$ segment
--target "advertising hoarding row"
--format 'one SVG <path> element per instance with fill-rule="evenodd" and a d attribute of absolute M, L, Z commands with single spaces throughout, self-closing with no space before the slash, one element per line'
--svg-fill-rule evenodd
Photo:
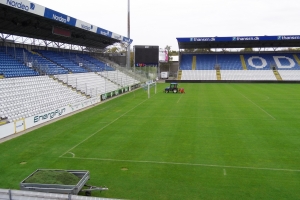
<path fill-rule="evenodd" d="M 177 41 L 180 42 L 229 42 L 248 41 L 272 41 L 291 40 L 300 40 L 300 35 L 283 35 L 279 36 L 246 36 L 222 37 L 195 37 L 181 38 L 177 38 Z"/>
<path fill-rule="evenodd" d="M 67 15 L 42 6 L 33 2 L 31 2 L 27 0 L 0 0 L 0 4 L 4 4 L 4 5 L 18 9 L 23 11 L 43 17 L 66 24 L 95 33 L 119 40 L 126 43 L 132 43 L 132 40 L 126 37 L 120 35 L 101 28 L 96 26 L 80 20 Z"/>

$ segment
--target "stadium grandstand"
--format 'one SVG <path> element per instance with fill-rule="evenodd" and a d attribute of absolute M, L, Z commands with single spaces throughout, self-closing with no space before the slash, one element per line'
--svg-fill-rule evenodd
<path fill-rule="evenodd" d="M 292 47 L 300 47 L 300 36 L 295 35 L 293 36 L 258 36 L 236 37 L 188 38 L 177 38 L 180 51 L 180 61 L 178 73 L 178 80 L 182 82 L 203 82 L 207 81 L 226 82 L 282 82 L 300 81 L 300 51 L 291 51 Z M 203 53 L 192 53 L 198 49 L 202 49 Z M 251 51 L 244 51 L 245 47 Z M 189 51 L 184 51 L 188 49 L 193 49 Z M 215 49 L 221 49 L 221 52 Z"/>
<path fill-rule="evenodd" d="M 131 71 L 98 55 L 94 50 L 101 51 L 110 45 L 117 43 L 131 44 L 132 40 L 126 37 L 96 26 L 43 6 L 25 0 L 21 2 L 1 0 L 0 5 L 1 14 L 0 19 L 0 88 L 1 92 L 0 101 L 0 139 L 13 134 L 77 110 L 129 91 L 138 86 L 141 82 L 146 80 L 143 76 L 137 75 Z"/>
<path fill-rule="evenodd" d="M 76 162 L 82 163 L 81 168 L 91 166 L 99 171 L 103 168 L 93 161 L 111 161 L 106 169 L 115 169 L 128 174 L 119 176 L 115 171 L 106 171 L 101 174 L 93 173 L 99 178 L 102 174 L 107 180 L 111 179 L 111 183 L 120 179 L 124 180 L 113 189 L 120 195 L 126 191 L 149 189 L 151 193 L 147 199 L 158 197 L 165 199 L 173 199 L 160 194 L 165 190 L 175 191 L 174 195 L 187 195 L 191 192 L 185 184 L 199 185 L 199 180 L 218 180 L 219 173 L 225 178 L 232 168 L 238 171 L 246 169 L 252 170 L 249 174 L 263 171 L 258 177 L 266 176 L 265 171 L 299 173 L 299 169 L 292 170 L 284 166 L 269 168 L 260 165 L 250 166 L 251 162 L 247 160 L 241 165 L 235 159 L 232 165 L 225 160 L 220 165 L 191 163 L 191 159 L 199 158 L 199 163 L 219 158 L 225 155 L 231 156 L 229 152 L 230 148 L 221 145 L 221 139 L 216 145 L 221 146 L 220 154 L 214 158 L 206 149 L 213 149 L 204 138 L 219 131 L 208 120 L 222 121 L 237 107 L 230 120 L 250 121 L 258 115 L 255 111 L 259 110 L 266 127 L 276 127 L 281 121 L 256 104 L 241 93 L 236 101 L 244 106 L 227 106 L 228 113 L 222 111 L 222 105 L 217 104 L 222 98 L 208 99 L 198 104 L 204 105 L 198 109 L 194 99 L 187 101 L 188 94 L 169 94 L 170 99 L 155 99 L 144 106 L 141 106 L 145 101 L 142 96 L 150 85 L 148 81 L 157 77 L 130 69 L 111 61 L 101 54 L 105 48 L 116 43 L 131 44 L 133 40 L 126 37 L 29 1 L 0 0 L 0 139 L 13 137 L 18 133 L 24 133 L 47 123 L 95 105 L 110 98 L 119 96 L 141 87 L 145 89 L 132 94 L 132 98 L 125 94 L 120 98 L 122 103 L 113 103 L 104 108 L 97 108 L 88 116 L 94 124 L 86 123 L 87 119 L 79 118 L 67 124 L 60 124 L 64 128 L 73 127 L 74 133 L 67 130 L 77 141 L 68 141 L 61 132 L 56 133 L 49 131 L 47 136 L 40 136 L 42 143 L 31 145 L 44 147 L 44 143 L 49 142 L 54 147 L 44 152 L 38 152 L 41 156 L 31 160 L 30 167 L 23 158 L 31 159 L 32 149 L 26 150 L 19 148 L 23 156 L 15 155 L 11 156 L 20 161 L 8 167 L 1 163 L 3 170 L 9 171 L 6 175 L 12 176 L 6 187 L 15 187 L 17 180 L 11 175 L 16 171 L 23 176 L 30 170 L 40 164 L 44 167 L 49 166 L 46 159 L 55 160 L 59 157 L 67 160 L 61 165 L 53 162 L 51 166 L 60 167 L 77 167 Z M 191 83 L 211 82 L 216 83 L 238 82 L 269 83 L 300 83 L 300 52 L 290 50 L 295 47 L 300 47 L 300 36 L 279 36 L 213 37 L 177 38 L 179 49 L 179 65 L 169 70 L 176 73 L 176 80 L 166 80 L 166 82 Z M 92 199 L 102 199 L 60 194 L 54 197 L 49 194 L 39 193 L 35 195 L 26 191 L 0 189 L 0 199 Z M 111 132 L 115 134 L 110 141 L 91 138 L 110 125 L 114 128 Z M 215 176 L 206 176 L 206 171 L 196 174 L 198 166 L 220 169 L 220 172 L 212 172 Z M 142 171 L 147 171 L 154 180 L 152 185 L 143 185 Z M 204 194 L 207 187 L 192 188 L 192 197 L 197 197 L 199 191 Z M 187 139 L 188 132 L 192 132 L 194 144 L 190 150 L 180 151 L 190 145 L 191 141 Z M 243 116 L 240 108 L 249 107 L 253 106 L 248 118 Z M 106 158 L 97 158 L 101 153 L 98 147 L 103 145 L 104 154 L 114 156 Z M 168 187 L 174 183 L 172 173 L 176 174 L 178 188 Z M 216 102 L 217 109 L 205 110 L 211 102 Z M 169 107 L 153 105 L 167 100 Z M 160 112 L 169 110 L 170 116 L 159 116 Z M 132 176 L 134 185 L 127 184 L 128 176 Z M 136 163 L 143 164 L 137 171 L 133 171 Z M 104 112 L 102 121 L 94 115 Z M 136 199 L 143 199 L 144 193 L 137 193 Z M 83 121 L 86 125 L 78 128 L 75 124 Z M 167 131 L 173 140 L 161 135 Z M 196 117 L 183 113 L 189 109 Z M 144 143 L 128 141 L 140 138 Z M 207 131 L 205 136 L 199 134 L 200 129 Z M 5 152 L 3 156 L 10 160 L 10 156 Z M 201 118 L 196 114 L 200 113 L 207 116 Z M 128 114 L 139 106 L 140 110 Z M 73 150 L 80 154 L 76 159 Z M 133 129 L 140 131 L 137 137 Z M 232 186 L 225 185 L 226 192 Z M 131 129 L 127 120 L 132 120 Z M 7 145 L 1 148 L 14 149 Z M 225 126 L 230 130 L 232 123 Z M 157 128 L 147 130 L 146 126 Z M 201 153 L 205 153 L 208 159 L 205 159 Z M 237 136 L 232 135 L 232 140 L 236 140 Z M 241 148 L 234 149 L 231 151 L 241 151 Z M 240 51 L 247 48 L 252 51 Z M 123 121 L 119 124 L 113 124 L 117 121 Z M 53 137 L 53 141 L 49 141 L 48 137 Z M 273 182 L 280 183 L 281 178 Z M 141 153 L 141 148 L 148 151 Z M 153 67 L 156 74 L 159 70 Z M 234 102 L 234 98 L 226 99 Z M 130 137 L 126 134 L 134 132 Z M 60 135 L 61 139 L 52 135 Z M 135 161 L 134 156 L 141 159 Z M 110 178 L 114 172 L 116 177 Z M 167 187 L 162 183 L 166 180 Z M 211 139 L 215 141 L 218 135 Z M 132 148 L 128 154 L 127 148 Z M 53 157 L 51 151 L 56 151 Z M 152 153 L 148 149 L 157 151 Z M 254 154 L 261 154 L 258 150 Z M 216 183 L 207 181 L 211 185 Z M 145 165 L 152 164 L 151 168 Z M 215 193 L 214 188 L 210 193 Z M 217 124 L 222 128 L 223 124 Z M 210 97 L 215 95 L 211 92 Z M 238 137 L 245 133 L 241 132 Z M 165 172 L 159 171 L 164 168 Z M 161 167 L 163 163 L 166 167 Z"/>

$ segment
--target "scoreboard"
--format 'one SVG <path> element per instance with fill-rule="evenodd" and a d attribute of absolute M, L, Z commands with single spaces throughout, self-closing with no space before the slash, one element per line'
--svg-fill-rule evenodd
<path fill-rule="evenodd" d="M 157 68 L 159 61 L 159 46 L 155 46 L 139 45 L 135 45 L 134 48 L 134 55 L 135 66 L 139 67 L 150 66 L 156 66 Z"/>

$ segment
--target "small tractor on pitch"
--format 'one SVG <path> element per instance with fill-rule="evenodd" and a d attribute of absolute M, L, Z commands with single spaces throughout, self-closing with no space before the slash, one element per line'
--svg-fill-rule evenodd
<path fill-rule="evenodd" d="M 181 93 L 185 93 L 184 90 L 184 88 L 178 88 L 178 83 L 172 83 L 171 82 L 170 87 L 165 88 L 165 91 L 163 92 L 168 93 L 172 92 L 175 93 L 179 93 L 177 92 Z"/>

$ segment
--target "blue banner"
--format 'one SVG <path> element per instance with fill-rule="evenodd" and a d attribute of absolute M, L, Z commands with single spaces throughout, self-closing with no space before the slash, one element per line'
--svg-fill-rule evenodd
<path fill-rule="evenodd" d="M 0 0 L 0 4 L 1 4 L 12 7 L 16 9 L 17 9 L 37 15 L 66 24 L 71 26 L 80 28 L 81 29 L 102 35 L 111 38 L 113 38 L 122 42 L 128 43 L 132 43 L 133 40 L 123 36 L 117 34 L 112 32 L 105 29 L 100 28 L 91 24 L 81 21 L 62 13 L 53 10 L 34 3 L 27 0 Z"/>
<path fill-rule="evenodd" d="M 280 36 L 245 36 L 227 37 L 199 37 L 181 38 L 177 38 L 177 41 L 180 42 L 230 42 L 249 41 L 267 41 L 286 40 L 300 40 L 300 35 L 284 35 Z"/>
<path fill-rule="evenodd" d="M 76 19 L 61 13 L 55 11 L 47 8 L 45 8 L 45 10 L 44 17 L 63 23 L 73 26 L 77 25 L 76 24 Z"/>
<path fill-rule="evenodd" d="M 112 32 L 109 31 L 98 27 L 97 29 L 97 33 L 108 37 L 112 37 Z"/>
<path fill-rule="evenodd" d="M 123 36 L 123 42 L 131 44 L 133 40 L 132 40 L 128 38 Z"/>

